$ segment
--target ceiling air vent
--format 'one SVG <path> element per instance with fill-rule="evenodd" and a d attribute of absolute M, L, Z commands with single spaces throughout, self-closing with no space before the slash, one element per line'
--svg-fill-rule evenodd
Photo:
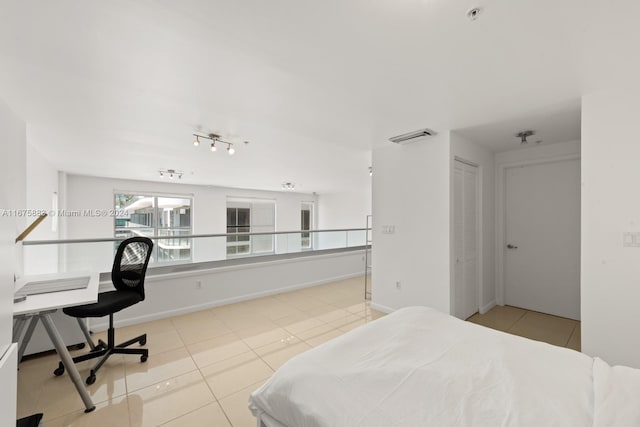
<path fill-rule="evenodd" d="M 421 138 L 429 136 L 433 136 L 438 133 L 428 128 L 423 129 L 396 136 L 389 138 L 390 141 L 397 144 L 407 144 L 415 141 Z"/>

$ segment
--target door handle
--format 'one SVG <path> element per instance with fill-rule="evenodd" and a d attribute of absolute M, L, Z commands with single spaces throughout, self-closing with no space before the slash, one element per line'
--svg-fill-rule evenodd
<path fill-rule="evenodd" d="M 509 249 L 518 249 L 518 247 L 514 245 L 510 244 L 508 244 L 507 247 Z"/>

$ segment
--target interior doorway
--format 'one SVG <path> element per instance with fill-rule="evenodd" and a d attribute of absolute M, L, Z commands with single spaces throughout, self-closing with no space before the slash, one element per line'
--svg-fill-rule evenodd
<path fill-rule="evenodd" d="M 580 159 L 571 158 L 505 167 L 502 174 L 504 187 L 503 236 L 502 242 L 503 278 L 502 292 L 504 304 L 578 320 L 580 319 Z"/>
<path fill-rule="evenodd" d="M 461 160 L 457 159 L 454 162 L 453 181 L 454 199 L 453 203 L 454 217 L 454 242 L 453 313 L 458 318 L 465 319 L 476 313 L 479 308 L 479 223 L 479 175 L 477 166 Z"/>

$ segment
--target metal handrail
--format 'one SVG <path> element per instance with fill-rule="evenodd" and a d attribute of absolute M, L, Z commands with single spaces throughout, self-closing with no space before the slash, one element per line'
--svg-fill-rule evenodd
<path fill-rule="evenodd" d="M 307 230 L 289 231 L 267 232 L 243 232 L 235 233 L 213 234 L 199 234 L 187 235 L 165 236 L 147 236 L 153 240 L 163 240 L 175 239 L 198 238 L 222 237 L 235 236 L 248 236 L 271 235 L 284 235 L 289 234 L 312 233 L 339 232 L 362 231 L 372 230 L 369 228 L 350 228 L 346 229 Z M 23 241 L 22 244 L 26 246 L 40 245 L 57 244 L 91 243 L 112 242 L 120 242 L 127 238 L 89 238 L 87 239 L 69 239 L 45 240 Z"/>

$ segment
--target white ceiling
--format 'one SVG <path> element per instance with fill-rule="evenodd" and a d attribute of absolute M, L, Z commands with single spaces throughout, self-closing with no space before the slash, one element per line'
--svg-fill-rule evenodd
<path fill-rule="evenodd" d="M 527 115 L 505 119 L 495 122 L 454 130 L 459 134 L 496 152 L 527 147 L 579 140 L 581 136 L 581 110 L 580 99 L 559 105 L 551 105 L 539 111 L 531 111 Z M 535 134 L 527 138 L 527 144 L 523 145 L 519 137 L 514 136 L 520 131 L 532 130 Z"/>
<path fill-rule="evenodd" d="M 117 0 L 106 2 L 75 0 L 0 0 L 0 97 L 29 122 L 29 136 L 34 145 L 58 167 L 69 172 L 156 180 L 158 168 L 185 170 L 184 182 L 277 190 L 284 181 L 296 182 L 298 191 L 324 193 L 366 186 L 371 146 L 385 144 L 387 137 L 427 126 L 441 132 L 455 128 L 490 145 L 524 127 L 538 127 L 553 136 L 570 131 L 554 121 L 554 108 L 573 118 L 582 93 L 634 82 L 640 70 L 638 54 L 640 3 L 636 0 L 477 0 L 326 0 L 321 2 L 272 0 Z M 248 146 L 239 146 L 233 158 L 192 146 L 192 131 L 217 132 L 232 141 L 252 141 Z M 479 20 L 470 23 L 464 15 L 467 8 L 478 5 L 484 8 Z"/>

